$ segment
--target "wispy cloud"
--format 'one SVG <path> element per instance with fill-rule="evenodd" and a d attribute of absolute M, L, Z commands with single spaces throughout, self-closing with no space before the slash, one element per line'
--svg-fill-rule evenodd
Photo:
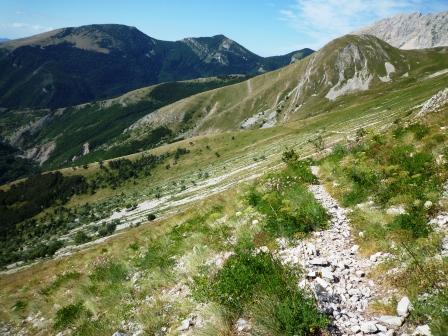
<path fill-rule="evenodd" d="M 300 33 L 302 38 L 308 39 L 312 43 L 311 47 L 318 48 L 330 40 L 353 31 L 359 28 L 379 19 L 399 13 L 431 10 L 428 6 L 428 2 L 424 0 L 314 0 L 296 0 L 290 6 L 279 11 L 280 20 L 284 21 Z M 439 1 L 429 2 L 433 4 L 435 10 L 439 10 L 440 5 Z"/>

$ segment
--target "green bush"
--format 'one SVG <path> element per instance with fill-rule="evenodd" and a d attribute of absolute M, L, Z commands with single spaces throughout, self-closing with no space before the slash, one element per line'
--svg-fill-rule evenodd
<path fill-rule="evenodd" d="M 328 221 L 328 215 L 320 203 L 316 201 L 314 197 L 303 185 L 298 184 L 286 187 L 281 190 L 273 190 L 261 195 L 257 199 L 257 195 L 254 191 L 249 196 L 249 200 L 257 201 L 256 208 L 258 211 L 266 215 L 266 230 L 274 236 L 290 236 L 298 232 L 308 233 L 314 230 L 324 227 Z"/>
<path fill-rule="evenodd" d="M 349 153 L 347 147 L 341 144 L 335 144 L 337 145 L 333 146 L 331 153 L 326 159 L 332 160 L 334 162 L 338 162 Z"/>
<path fill-rule="evenodd" d="M 407 127 L 406 130 L 414 133 L 416 139 L 419 140 L 420 140 L 425 136 L 429 134 L 430 130 L 428 127 L 422 124 L 418 123 L 414 123 Z"/>
<path fill-rule="evenodd" d="M 256 207 L 262 202 L 262 196 L 260 192 L 259 193 L 255 187 L 256 186 L 252 186 L 246 196 L 246 199 L 249 205 Z"/>
<path fill-rule="evenodd" d="M 112 223 L 103 224 L 98 230 L 98 236 L 103 237 L 110 235 L 115 231 L 117 224 L 116 222 L 110 222 Z"/>
<path fill-rule="evenodd" d="M 315 183 L 317 179 L 311 172 L 310 164 L 308 161 L 300 160 L 298 155 L 293 149 L 283 152 L 282 159 L 287 165 L 288 169 L 287 173 L 288 173 L 292 176 L 296 176 L 298 180 L 305 183 Z"/>
<path fill-rule="evenodd" d="M 428 224 L 428 221 L 423 210 L 419 208 L 413 208 L 409 213 L 403 214 L 398 215 L 390 225 L 389 224 L 390 229 L 400 229 L 405 230 L 410 232 L 414 238 L 427 237 L 431 230 L 431 228 Z"/>
<path fill-rule="evenodd" d="M 81 230 L 76 233 L 74 239 L 75 244 L 80 245 L 78 244 L 83 244 L 90 241 L 91 239 L 85 232 Z"/>
<path fill-rule="evenodd" d="M 314 299 L 309 295 L 303 292 L 297 287 L 298 275 L 267 254 L 261 253 L 254 255 L 252 251 L 240 251 L 228 259 L 224 266 L 211 281 L 197 278 L 195 293 L 200 299 L 208 298 L 224 306 L 232 315 L 236 317 L 243 313 L 250 315 L 256 322 L 255 329 L 264 329 L 269 335 L 313 335 L 318 331 L 326 326 L 328 322 L 324 315 L 318 311 Z M 260 305 L 270 310 L 267 313 L 260 309 Z"/>
<path fill-rule="evenodd" d="M 361 186 L 357 184 L 354 184 L 350 191 L 347 192 L 343 195 L 342 204 L 344 207 L 356 205 L 366 201 L 369 195 L 369 191 Z"/>
<path fill-rule="evenodd" d="M 82 302 L 79 302 L 65 306 L 57 311 L 54 322 L 54 328 L 57 330 L 61 330 L 66 328 L 74 324 L 78 320 L 82 317 L 86 316 L 90 316 L 91 314 L 84 306 Z"/>

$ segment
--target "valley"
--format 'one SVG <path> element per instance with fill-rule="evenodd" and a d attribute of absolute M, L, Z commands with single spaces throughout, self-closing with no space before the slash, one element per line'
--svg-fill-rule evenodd
<path fill-rule="evenodd" d="M 448 270 L 448 48 L 443 41 L 435 48 L 405 50 L 397 48 L 372 35 L 344 35 L 318 49 L 263 59 L 222 35 L 171 42 L 155 40 L 133 28 L 119 25 L 91 25 L 54 31 L 26 39 L 3 42 L 0 48 L 0 68 L 7 57 L 1 50 L 39 47 L 43 54 L 54 48 L 70 52 L 109 55 L 153 46 L 145 51 L 167 63 L 157 79 L 135 83 L 119 80 L 120 86 L 92 96 L 75 95 L 83 90 L 65 89 L 75 94 L 63 103 L 32 93 L 16 105 L 12 92 L 0 97 L 0 104 L 8 102 L 0 111 L 1 158 L 0 165 L 0 333 L 4 335 L 112 335 L 116 336 L 165 335 L 273 335 L 442 336 L 447 334 Z M 171 59 L 182 60 L 188 75 L 167 65 Z M 399 17 L 377 25 L 398 25 Z"/>

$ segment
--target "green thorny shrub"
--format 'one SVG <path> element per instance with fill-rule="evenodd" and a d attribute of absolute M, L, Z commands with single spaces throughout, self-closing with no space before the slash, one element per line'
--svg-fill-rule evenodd
<path fill-rule="evenodd" d="M 314 197 L 300 181 L 300 179 L 294 174 L 289 175 L 287 170 L 285 173 L 270 175 L 261 186 L 253 186 L 246 196 L 248 203 L 266 216 L 265 227 L 268 232 L 275 236 L 291 236 L 299 232 L 307 233 L 326 226 L 329 217 L 324 208 L 316 201 Z"/>
<path fill-rule="evenodd" d="M 241 250 L 229 258 L 222 269 L 211 280 L 206 277 L 200 277 L 196 278 L 195 294 L 200 300 L 209 299 L 222 305 L 228 310 L 231 318 L 236 318 L 243 313 L 250 316 L 255 322 L 254 328 L 261 334 L 272 335 L 317 335 L 321 329 L 325 328 L 328 323 L 327 319 L 317 308 L 313 297 L 300 289 L 297 285 L 299 278 L 298 274 L 287 268 L 266 253 L 255 254 L 250 250 Z"/>

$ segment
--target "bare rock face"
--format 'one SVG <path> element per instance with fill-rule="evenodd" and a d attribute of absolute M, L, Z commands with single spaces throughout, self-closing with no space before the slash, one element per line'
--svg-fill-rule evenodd
<path fill-rule="evenodd" d="M 385 41 L 395 47 L 403 49 L 418 49 L 435 47 L 448 45 L 448 12 L 439 12 L 441 13 L 427 14 L 425 15 L 421 13 L 403 14 L 398 15 L 388 18 L 379 21 L 354 33 L 359 35 L 366 34 L 373 35 Z"/>

